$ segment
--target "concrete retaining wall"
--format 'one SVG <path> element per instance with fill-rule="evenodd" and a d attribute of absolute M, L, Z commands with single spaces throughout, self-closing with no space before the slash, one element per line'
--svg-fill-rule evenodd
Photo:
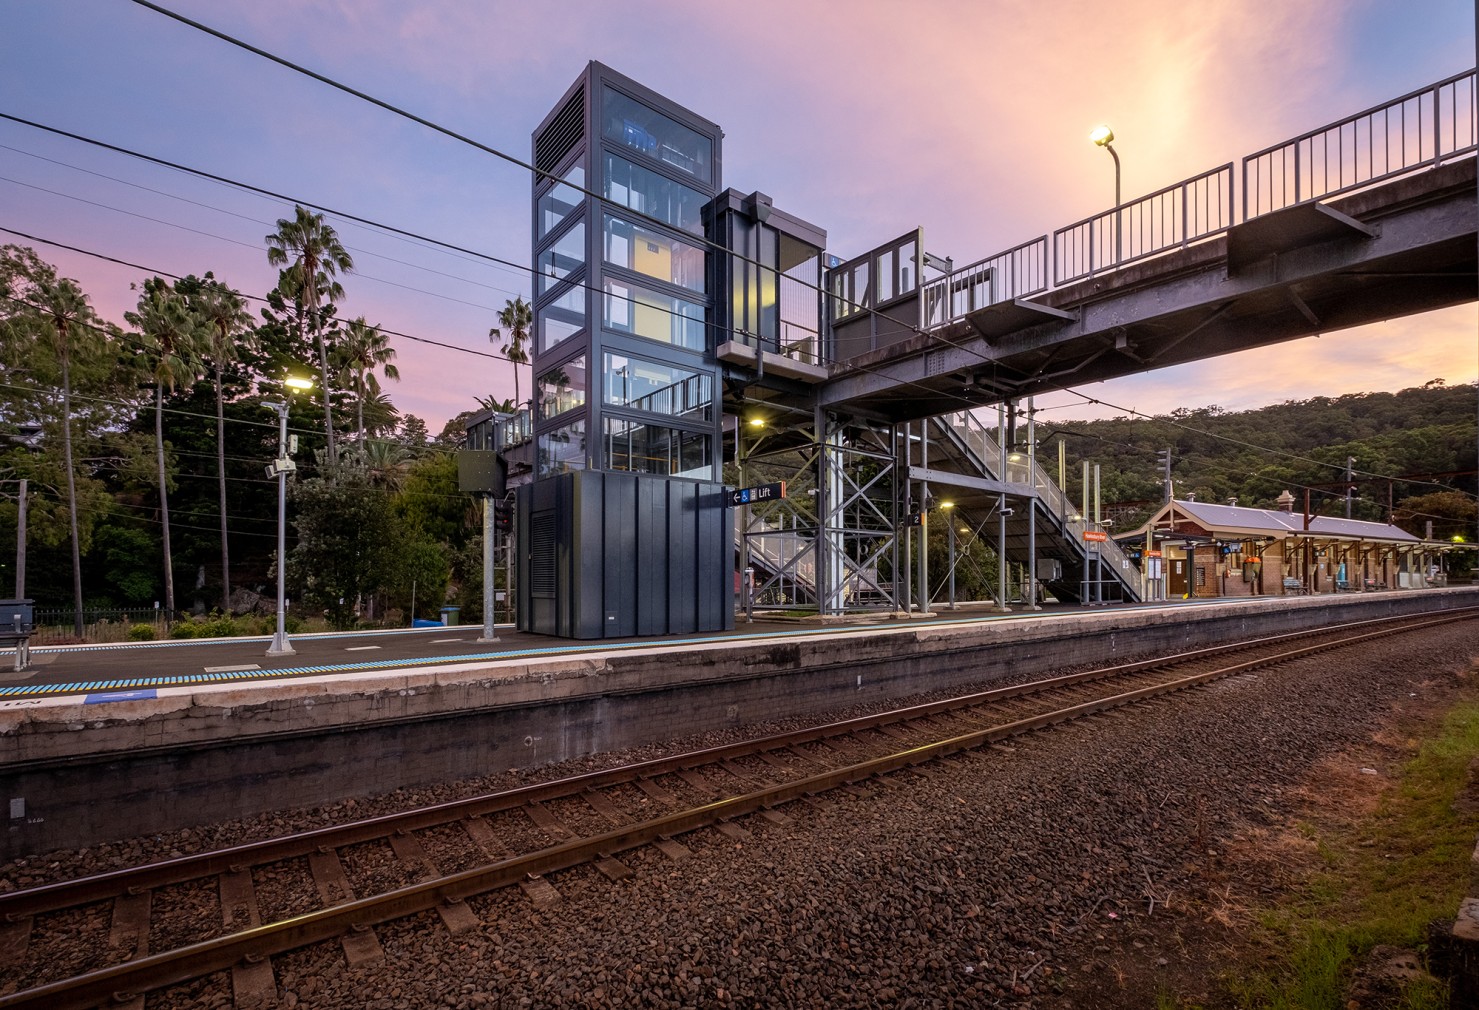
<path fill-rule="evenodd" d="M 588 653 L 576 658 L 517 661 L 207 689 L 162 690 L 160 698 L 92 706 L 61 698 L 0 712 L 0 797 L 11 804 L 0 859 L 237 817 L 504 771 L 770 719 L 823 713 L 858 703 L 1203 646 L 1335 623 L 1479 605 L 1479 589 L 1179 606 L 945 625 L 915 626 L 756 641 Z"/>

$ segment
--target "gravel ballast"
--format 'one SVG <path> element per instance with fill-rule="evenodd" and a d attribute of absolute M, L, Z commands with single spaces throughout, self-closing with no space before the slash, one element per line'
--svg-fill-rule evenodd
<path fill-rule="evenodd" d="M 1479 630 L 1470 622 L 1332 653 L 1080 722 L 892 777 L 861 791 L 837 791 L 811 804 L 789 804 L 784 826 L 749 817 L 742 840 L 708 829 L 682 837 L 693 857 L 676 862 L 650 846 L 620 856 L 635 874 L 617 883 L 586 866 L 549 877 L 562 900 L 537 910 L 520 888 L 472 899 L 482 927 L 453 937 L 432 913 L 379 927 L 384 959 L 350 968 L 336 945 L 322 945 L 275 959 L 279 1007 L 940 1007 L 1096 1005 L 1089 995 L 1110 984 L 1109 951 L 1138 950 L 1152 966 L 1213 957 L 1217 929 L 1197 910 L 1233 836 L 1291 813 L 1296 788 L 1317 762 L 1364 744 L 1408 705 L 1430 705 L 1451 695 L 1479 649 Z M 109 869 L 120 862 L 316 826 L 334 819 L 526 781 L 528 775 L 502 778 L 139 840 L 0 866 L 0 885 L 12 888 Z M 264 915 L 305 910 L 313 897 L 291 892 L 313 885 L 298 867 L 280 866 L 257 876 Z M 149 999 L 149 1008 L 231 1006 L 225 975 Z M 1205 950 L 1158 949 L 1159 925 L 1180 916 L 1207 934 Z M 345 856 L 355 882 L 394 878 L 384 852 Z M 611 761 L 604 757 L 558 769 L 568 773 Z"/>

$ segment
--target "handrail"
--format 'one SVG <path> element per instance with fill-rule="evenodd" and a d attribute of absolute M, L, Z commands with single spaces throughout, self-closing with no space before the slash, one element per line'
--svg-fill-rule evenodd
<path fill-rule="evenodd" d="M 1344 193 L 1426 167 L 1435 166 L 1450 158 L 1479 149 L 1479 94 L 1476 90 L 1476 72 L 1471 69 L 1244 157 L 1242 164 L 1243 220 L 1291 206 Z"/>
<path fill-rule="evenodd" d="M 1220 234 L 1232 226 L 1235 212 L 1233 166 L 1231 162 L 1065 227 L 1053 232 L 1054 285 L 1060 286 L 1146 258 Z"/>
<path fill-rule="evenodd" d="M 1034 459 L 1008 460 L 1005 474 L 996 474 L 1000 458 L 1000 443 L 990 435 L 984 424 L 970 411 L 958 411 L 941 416 L 944 421 L 977 457 L 977 463 L 985 474 L 996 476 L 1005 483 L 1030 485 L 1044 508 L 1059 519 L 1065 533 L 1081 545 L 1087 545 L 1083 535 L 1095 525 L 1081 515 L 1068 496 Z M 1122 549 L 1112 539 L 1098 544 L 1097 549 L 1101 560 L 1115 573 L 1114 578 L 1131 590 L 1135 590 L 1123 574 L 1127 570 L 1123 563 L 1129 561 Z"/>
<path fill-rule="evenodd" d="M 962 318 L 973 311 L 994 304 L 1040 293 L 1048 288 L 1047 236 L 1044 235 L 936 278 L 923 285 L 920 302 L 921 327 L 930 328 Z"/>
<path fill-rule="evenodd" d="M 989 305 L 1038 294 L 1221 234 L 1238 223 L 1235 188 L 1241 187 L 1241 221 L 1294 205 L 1339 195 L 1479 150 L 1479 81 L 1473 68 L 1242 158 L 1241 184 L 1231 162 L 1052 232 L 1051 278 L 1045 261 L 1048 237 L 1037 238 L 922 284 L 918 318 L 922 329 L 937 329 Z"/>

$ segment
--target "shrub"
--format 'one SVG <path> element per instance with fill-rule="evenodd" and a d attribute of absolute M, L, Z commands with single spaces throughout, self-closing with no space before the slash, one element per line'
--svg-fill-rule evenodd
<path fill-rule="evenodd" d="M 176 623 L 170 630 L 169 635 L 170 639 L 189 639 L 197 637 L 197 630 L 196 625 L 191 621 L 187 620 Z"/>
<path fill-rule="evenodd" d="M 239 632 L 232 618 L 228 616 L 214 616 L 197 626 L 196 633 L 197 637 L 208 638 L 214 638 L 233 637 Z"/>
<path fill-rule="evenodd" d="M 127 633 L 128 640 L 133 641 L 152 641 L 155 637 L 155 629 L 153 625 L 142 623 L 132 624 Z"/>

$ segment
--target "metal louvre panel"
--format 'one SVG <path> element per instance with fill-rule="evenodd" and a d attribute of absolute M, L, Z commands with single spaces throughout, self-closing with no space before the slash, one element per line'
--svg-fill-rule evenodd
<path fill-rule="evenodd" d="M 530 551 L 531 563 L 530 588 L 531 595 L 543 598 L 554 598 L 556 594 L 556 524 L 554 510 L 535 512 L 531 517 L 530 530 L 531 547 Z"/>
<path fill-rule="evenodd" d="M 535 167 L 539 172 L 552 173 L 571 150 L 582 140 L 585 114 L 585 93 L 583 87 L 570 100 L 535 142 Z"/>

